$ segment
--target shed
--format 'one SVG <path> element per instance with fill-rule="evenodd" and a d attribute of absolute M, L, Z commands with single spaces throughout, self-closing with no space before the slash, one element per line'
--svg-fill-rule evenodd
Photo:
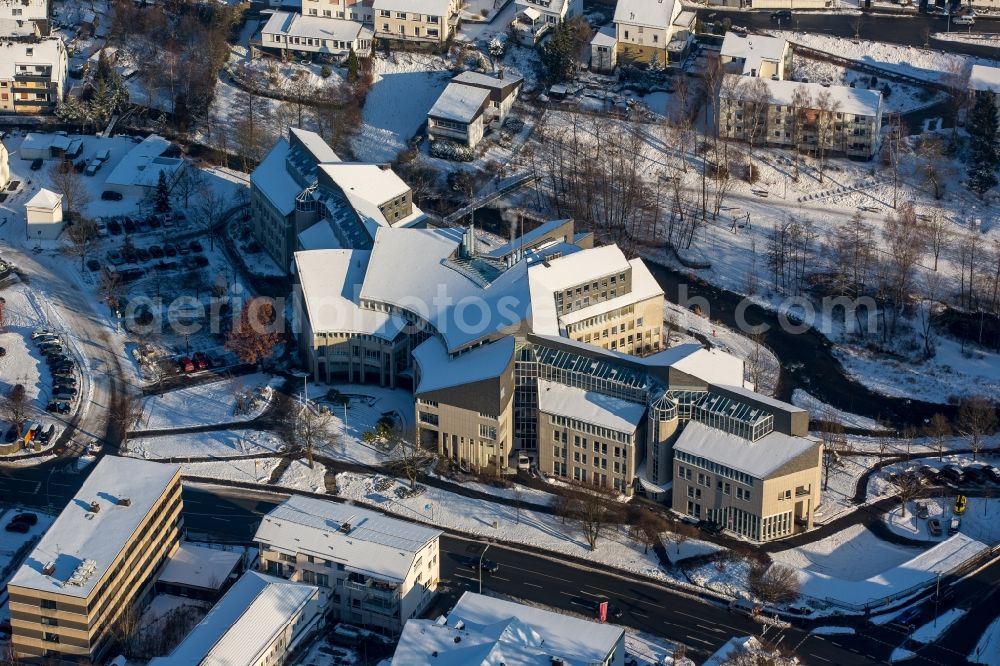
<path fill-rule="evenodd" d="M 62 195 L 43 188 L 38 191 L 25 205 L 27 217 L 27 237 L 32 240 L 55 240 L 59 236 L 63 229 Z"/>
<path fill-rule="evenodd" d="M 591 70 L 598 72 L 609 72 L 613 71 L 617 64 L 617 41 L 613 26 L 608 25 L 603 27 L 596 32 L 590 43 L 591 49 Z"/>

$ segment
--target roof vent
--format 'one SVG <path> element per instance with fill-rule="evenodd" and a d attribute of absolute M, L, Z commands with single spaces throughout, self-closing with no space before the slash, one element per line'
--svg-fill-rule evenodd
<path fill-rule="evenodd" d="M 459 643 L 462 641 L 461 636 L 455 636 L 454 639 L 454 643 L 458 644 Z"/>
<path fill-rule="evenodd" d="M 433 657 L 437 657 L 438 655 L 438 651 L 433 651 L 432 654 Z"/>
<path fill-rule="evenodd" d="M 131 499 L 127 497 L 123 497 L 125 498 L 119 498 L 117 501 L 117 505 L 122 506 L 128 507 L 131 506 Z"/>
<path fill-rule="evenodd" d="M 566 663 L 564 658 L 557 656 L 552 656 L 550 662 L 552 666 L 565 666 Z"/>
<path fill-rule="evenodd" d="M 91 502 L 90 506 L 90 510 L 92 513 L 96 513 L 100 511 L 100 506 L 99 504 L 96 500 Z"/>
<path fill-rule="evenodd" d="M 458 620 L 454 626 L 455 630 L 462 630 L 465 628 L 465 624 L 463 620 Z"/>
<path fill-rule="evenodd" d="M 53 575 L 55 571 L 55 566 L 54 562 L 50 561 L 43 566 L 42 573 L 47 576 Z"/>
<path fill-rule="evenodd" d="M 346 522 L 341 525 L 340 532 L 344 533 L 345 534 L 349 534 L 352 528 L 352 525 L 348 522 Z"/>

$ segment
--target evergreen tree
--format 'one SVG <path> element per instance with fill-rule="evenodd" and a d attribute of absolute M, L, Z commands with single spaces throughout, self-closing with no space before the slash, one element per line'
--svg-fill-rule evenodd
<path fill-rule="evenodd" d="M 981 198 L 990 189 L 998 184 L 996 170 L 1000 156 L 997 149 L 997 138 L 998 126 L 996 101 L 992 93 L 981 93 L 976 96 L 975 104 L 968 114 L 966 125 L 970 138 L 967 173 L 968 177 L 968 186 Z"/>
<path fill-rule="evenodd" d="M 156 212 L 161 213 L 168 212 L 170 208 L 169 191 L 164 173 L 163 171 L 159 171 L 154 201 L 155 208 Z"/>
<path fill-rule="evenodd" d="M 357 54 L 351 46 L 347 60 L 347 75 L 348 81 L 353 82 L 357 80 L 359 75 L 359 63 Z"/>
<path fill-rule="evenodd" d="M 560 22 L 551 37 L 541 48 L 540 56 L 543 69 L 543 76 L 548 83 L 560 83 L 570 80 L 575 76 L 577 68 L 577 61 L 575 32 L 567 22 Z"/>

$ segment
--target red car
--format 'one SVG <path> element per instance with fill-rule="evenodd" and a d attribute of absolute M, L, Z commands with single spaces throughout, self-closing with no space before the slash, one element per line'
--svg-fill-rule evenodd
<path fill-rule="evenodd" d="M 193 361 L 199 371 L 209 367 L 209 363 L 208 359 L 204 353 L 200 352 L 196 352 L 193 357 Z"/>
<path fill-rule="evenodd" d="M 183 357 L 179 362 L 179 366 L 182 371 L 186 373 L 194 372 L 195 366 L 191 358 L 187 357 Z"/>

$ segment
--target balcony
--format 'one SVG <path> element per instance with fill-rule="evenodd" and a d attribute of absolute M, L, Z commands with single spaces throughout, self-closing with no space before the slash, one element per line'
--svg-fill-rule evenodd
<path fill-rule="evenodd" d="M 800 487 L 795 489 L 795 497 L 806 497 L 810 495 L 811 491 L 805 488 Z"/>
<path fill-rule="evenodd" d="M 344 586 L 346 589 L 360 592 L 367 593 L 369 588 L 372 583 L 372 579 L 366 579 L 362 581 L 349 579 L 344 581 Z"/>

